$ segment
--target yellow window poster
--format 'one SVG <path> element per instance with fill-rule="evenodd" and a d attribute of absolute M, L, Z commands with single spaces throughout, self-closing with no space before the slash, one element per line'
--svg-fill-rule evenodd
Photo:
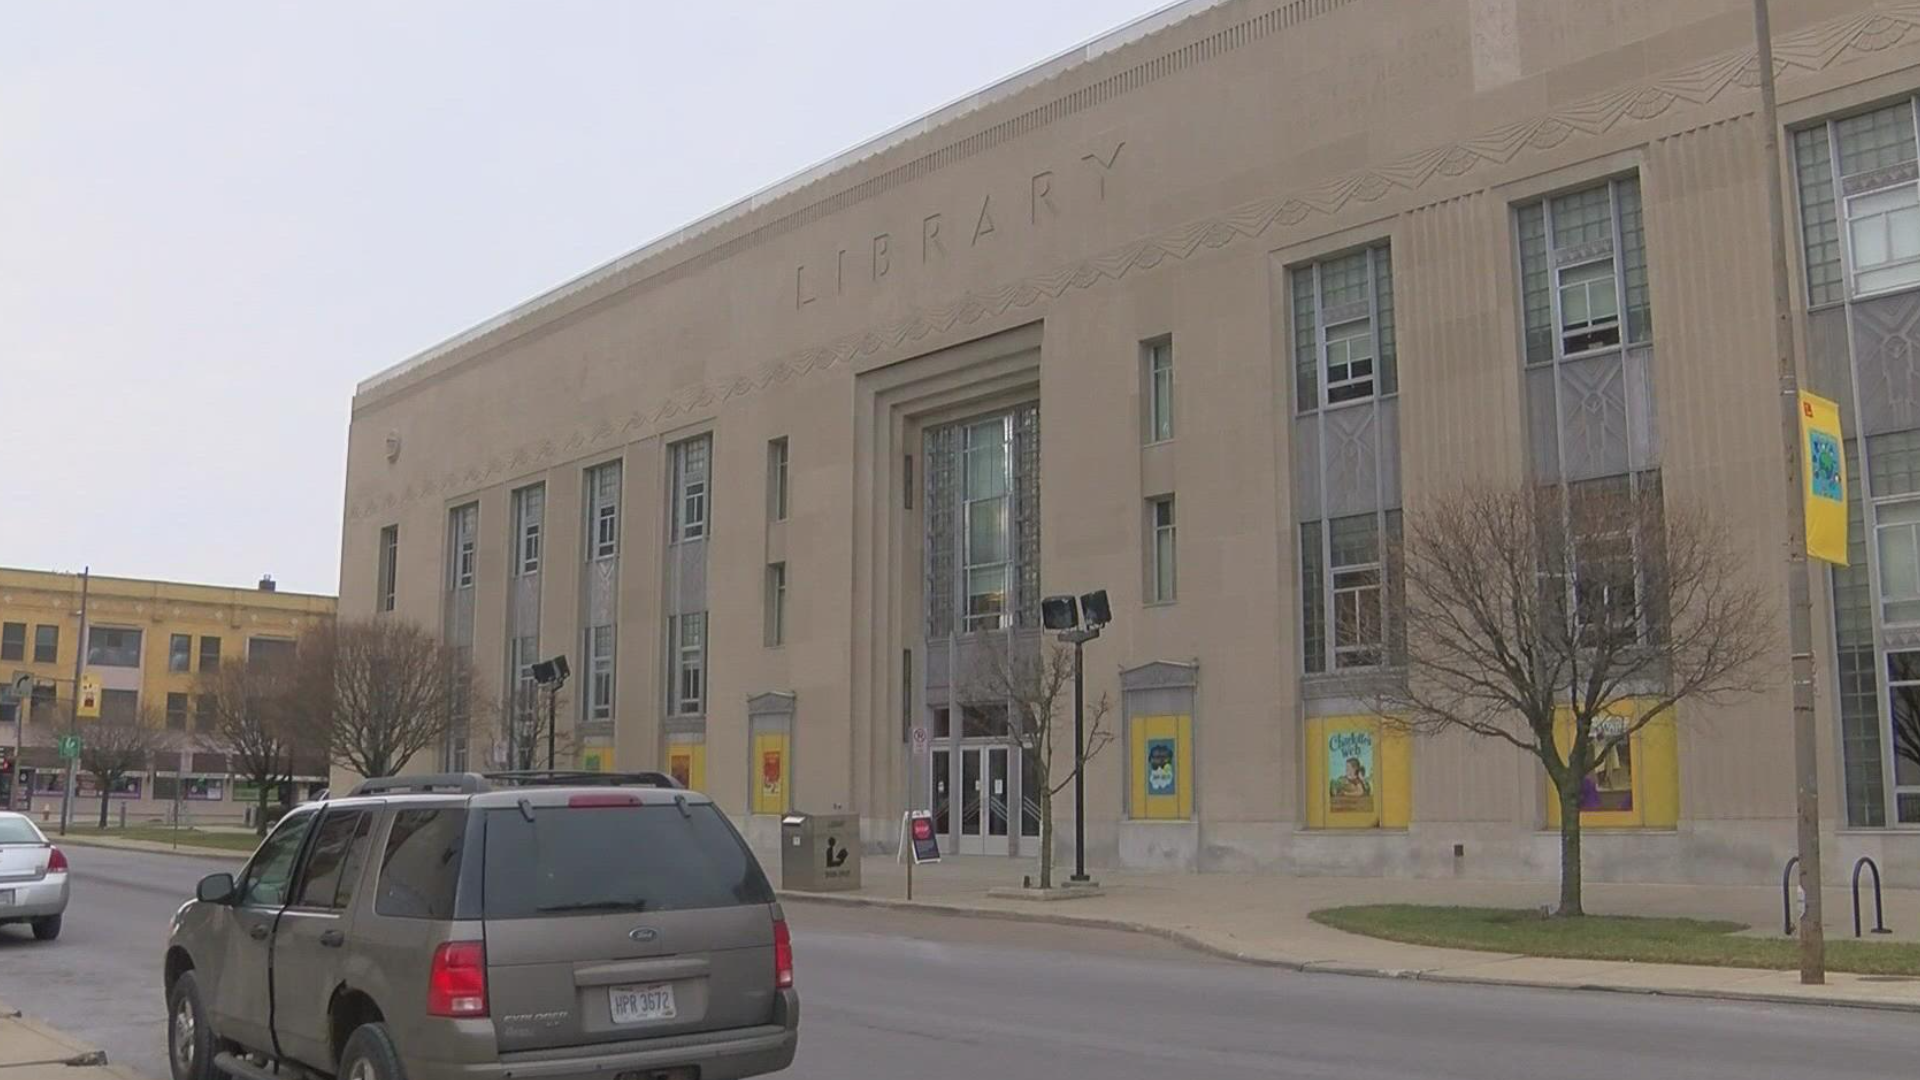
<path fill-rule="evenodd" d="M 1807 554 L 1836 565 L 1847 566 L 1847 538 L 1848 522 L 1845 460 L 1838 406 L 1835 402 L 1803 391 L 1800 396 L 1800 423 Z"/>
<path fill-rule="evenodd" d="M 1311 717 L 1305 722 L 1306 826 L 1333 829 L 1407 828 L 1412 815 L 1411 740 L 1407 733 L 1375 715 Z"/>
<path fill-rule="evenodd" d="M 780 814 L 787 812 L 790 777 L 790 761 L 788 736 L 783 733 L 761 733 L 753 738 L 751 790 L 752 812 L 758 814 Z"/>
<path fill-rule="evenodd" d="M 1131 721 L 1132 793 L 1130 817 L 1136 820 L 1190 820 L 1193 812 L 1192 719 L 1186 715 L 1135 716 Z"/>
<path fill-rule="evenodd" d="M 667 750 L 667 770 L 670 776 L 683 787 L 692 790 L 705 790 L 704 765 L 705 744 L 699 742 L 679 741 L 669 743 Z"/>
<path fill-rule="evenodd" d="M 611 747 L 589 747 L 584 750 L 582 756 L 582 767 L 585 771 L 594 772 L 613 772 L 613 753 Z"/>

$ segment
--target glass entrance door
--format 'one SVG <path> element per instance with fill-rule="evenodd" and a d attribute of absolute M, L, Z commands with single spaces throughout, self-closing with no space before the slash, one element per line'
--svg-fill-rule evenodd
<path fill-rule="evenodd" d="M 1009 749 L 1004 746 L 963 746 L 960 750 L 960 810 L 956 848 L 959 854 L 1008 855 L 1010 851 L 1009 836 L 1012 794 Z M 944 752 L 935 754 L 935 768 L 939 769 Z"/>

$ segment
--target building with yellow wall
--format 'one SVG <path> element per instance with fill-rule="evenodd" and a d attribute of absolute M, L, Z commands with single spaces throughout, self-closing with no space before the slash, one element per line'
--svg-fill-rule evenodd
<path fill-rule="evenodd" d="M 82 579 L 79 574 L 0 568 L 0 677 L 9 682 L 24 672 L 33 675 L 36 687 L 30 711 L 12 701 L 0 706 L 0 746 L 21 748 L 7 788 L 16 810 L 29 799 L 32 810 L 56 815 L 64 777 L 56 741 L 74 723 L 83 742 L 93 724 L 143 722 L 159 727 L 158 748 L 148 766 L 119 785 L 112 798 L 133 817 L 166 816 L 178 800 L 195 821 L 244 816 L 248 801 L 239 799 L 227 754 L 207 730 L 194 693 L 198 678 L 223 666 L 290 647 L 302 633 L 335 618 L 334 597 L 278 591 L 267 577 L 256 587 L 226 587 L 91 575 L 86 588 L 86 656 L 80 672 L 100 689 L 100 718 L 73 718 L 76 654 L 81 646 Z M 74 816 L 81 820 L 97 815 L 99 794 L 83 773 L 76 786 L 86 797 Z M 324 779 L 324 763 L 312 762 L 295 765 L 304 780 Z"/>

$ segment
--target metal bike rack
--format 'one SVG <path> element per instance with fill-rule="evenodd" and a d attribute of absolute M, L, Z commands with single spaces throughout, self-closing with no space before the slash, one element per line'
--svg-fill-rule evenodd
<path fill-rule="evenodd" d="M 1863 856 L 1855 862 L 1852 874 L 1852 894 L 1854 935 L 1857 939 L 1862 936 L 1862 926 L 1860 906 L 1860 877 L 1862 868 L 1871 869 L 1873 880 L 1873 893 L 1875 902 L 1876 924 L 1872 932 L 1876 934 L 1891 934 L 1890 930 L 1885 927 L 1880 873 L 1876 863 L 1869 857 Z"/>
<path fill-rule="evenodd" d="M 1794 869 L 1801 861 L 1797 854 L 1789 859 L 1783 872 L 1781 883 L 1783 914 L 1783 934 L 1790 937 L 1795 934 L 1791 887 L 1792 876 Z"/>

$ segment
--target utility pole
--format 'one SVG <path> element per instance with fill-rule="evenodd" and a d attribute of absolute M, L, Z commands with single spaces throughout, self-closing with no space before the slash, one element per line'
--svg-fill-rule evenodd
<path fill-rule="evenodd" d="M 1779 130 L 1768 0 L 1753 0 L 1763 135 L 1764 172 L 1767 183 L 1775 331 L 1788 510 L 1787 552 L 1788 624 L 1796 783 L 1796 806 L 1799 883 L 1805 905 L 1798 929 L 1801 983 L 1812 985 L 1825 983 L 1825 971 L 1818 793 L 1818 742 L 1815 724 L 1810 590 L 1800 441 L 1799 388 L 1789 277 L 1784 184 L 1781 172 Z"/>
<path fill-rule="evenodd" d="M 78 712 L 85 659 L 88 646 L 88 610 L 90 579 L 90 567 L 83 567 L 81 604 L 79 615 L 79 628 L 75 655 L 73 689 L 70 702 L 68 736 L 78 736 Z M 59 831 L 62 836 L 67 835 L 71 817 L 71 808 L 74 797 L 77 759 L 67 758 L 65 768 Z"/>

